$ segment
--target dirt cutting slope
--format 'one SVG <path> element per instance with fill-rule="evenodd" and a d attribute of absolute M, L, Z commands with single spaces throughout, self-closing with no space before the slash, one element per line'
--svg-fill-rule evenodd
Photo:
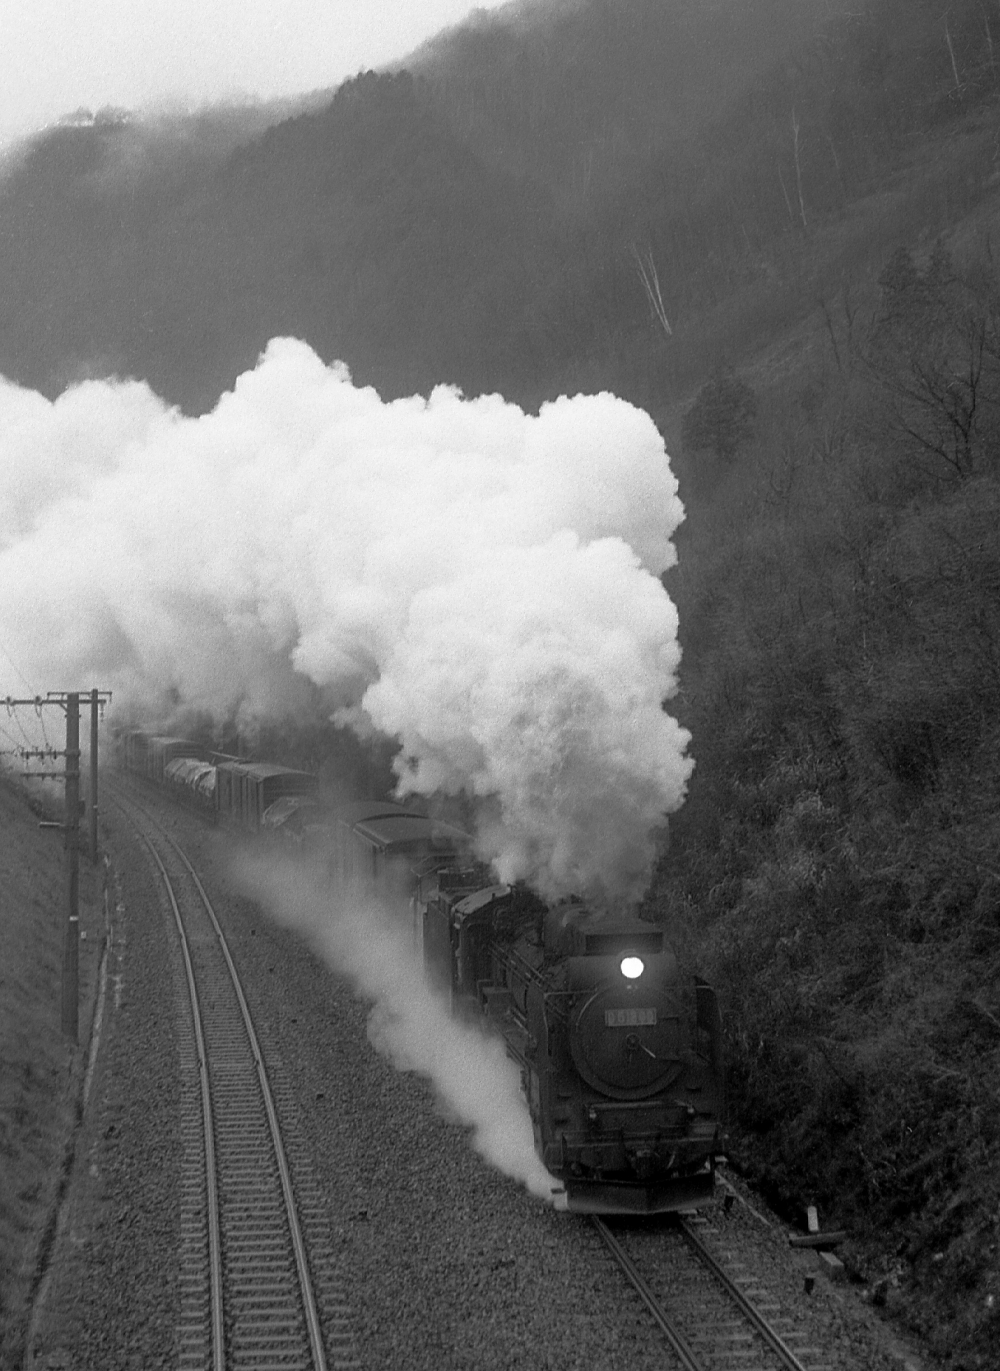
<path fill-rule="evenodd" d="M 83 1069 L 83 1053 L 63 1036 L 60 1023 L 63 934 L 67 910 L 62 837 L 58 831 L 40 829 L 39 820 L 58 816 L 47 802 L 29 795 L 7 776 L 0 775 L 0 1371 L 11 1371 L 21 1363 L 30 1302 L 54 1221 L 59 1191 L 68 1161 Z M 81 863 L 81 1040 L 86 1039 L 99 962 L 102 932 L 101 873 L 90 870 L 84 856 Z"/>

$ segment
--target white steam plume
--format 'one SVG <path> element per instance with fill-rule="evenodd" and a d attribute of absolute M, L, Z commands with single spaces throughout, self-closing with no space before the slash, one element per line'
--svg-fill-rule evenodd
<path fill-rule="evenodd" d="M 676 560 L 671 536 L 684 515 L 661 439 L 647 414 L 608 394 L 559 399 L 533 416 L 493 395 L 467 400 L 450 388 L 390 403 L 352 385 L 345 367 L 324 365 L 305 344 L 281 338 L 207 416 L 188 419 L 136 383 L 85 382 L 51 402 L 0 381 L 0 645 L 41 690 L 99 685 L 116 691 L 115 704 L 161 721 L 177 703 L 250 719 L 296 712 L 317 685 L 337 717 L 399 737 L 401 791 L 468 793 L 479 805 L 479 845 L 505 879 L 524 877 L 549 896 L 572 891 L 611 899 L 641 894 L 654 856 L 652 832 L 681 801 L 692 764 L 684 755 L 688 736 L 660 707 L 676 686 L 676 615 L 657 576 Z M 18 687 L 4 680 L 8 657 L 0 652 L 0 695 Z"/>
<path fill-rule="evenodd" d="M 321 874 L 282 856 L 258 854 L 239 858 L 233 870 L 233 879 L 278 920 L 302 932 L 331 967 L 349 977 L 360 995 L 373 1002 L 367 1033 L 374 1048 L 401 1070 L 412 1070 L 431 1081 L 447 1116 L 471 1128 L 471 1144 L 487 1161 L 551 1204 L 557 1184 L 534 1151 L 532 1124 L 520 1088 L 519 1068 L 506 1054 L 502 1040 L 451 1018 L 445 1003 L 429 991 L 417 969 L 407 925 L 388 892 L 380 898 L 372 892 L 331 891 Z"/>

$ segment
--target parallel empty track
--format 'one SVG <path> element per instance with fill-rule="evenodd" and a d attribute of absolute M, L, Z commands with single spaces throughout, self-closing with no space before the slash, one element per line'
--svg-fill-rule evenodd
<path fill-rule="evenodd" d="M 699 1224 L 683 1218 L 670 1225 L 615 1224 L 614 1229 L 595 1215 L 593 1225 L 624 1276 L 661 1329 L 677 1364 L 688 1371 L 826 1371 L 822 1349 L 805 1345 L 808 1339 L 796 1331 L 768 1291 L 757 1290 L 751 1273 L 728 1271 L 698 1233 Z"/>
<path fill-rule="evenodd" d="M 181 1019 L 182 1132 L 184 1149 L 181 1214 L 179 1365 L 181 1371 L 338 1371 L 359 1367 L 346 1304 L 334 1281 L 321 1196 L 314 1188 L 297 1199 L 263 1056 L 233 958 L 208 895 L 185 853 L 148 812 L 130 802 L 125 812 L 138 829 L 155 863 L 177 928 L 186 974 L 190 1010 Z M 317 1277 L 322 1286 L 322 1302 L 316 1296 Z"/>

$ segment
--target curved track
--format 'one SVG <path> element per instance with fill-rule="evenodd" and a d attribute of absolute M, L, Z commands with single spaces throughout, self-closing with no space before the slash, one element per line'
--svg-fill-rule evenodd
<path fill-rule="evenodd" d="M 763 1304 L 772 1297 L 762 1291 L 759 1304 L 750 1300 L 745 1287 L 753 1285 L 750 1277 L 729 1274 L 698 1233 L 699 1223 L 683 1218 L 670 1226 L 616 1225 L 616 1232 L 602 1218 L 591 1216 L 594 1226 L 615 1262 L 663 1332 L 679 1366 L 686 1371 L 775 1371 L 822 1371 L 824 1364 L 821 1349 L 801 1346 L 794 1351 L 788 1342 L 802 1342 L 776 1304 Z"/>
<path fill-rule="evenodd" d="M 261 1049 L 233 958 L 207 892 L 183 850 L 142 806 L 117 799 L 151 854 L 176 926 L 185 967 L 189 1001 L 180 1038 L 184 1154 L 181 1205 L 181 1312 L 179 1334 L 179 1368 L 191 1371 L 342 1371 L 359 1366 L 346 1310 L 336 1291 L 327 1290 L 322 1324 L 309 1257 L 309 1229 L 322 1229 L 321 1196 L 314 1194 L 302 1218 Z"/>

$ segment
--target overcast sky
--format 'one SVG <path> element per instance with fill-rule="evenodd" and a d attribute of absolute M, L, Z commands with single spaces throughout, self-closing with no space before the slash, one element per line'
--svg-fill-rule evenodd
<path fill-rule="evenodd" d="M 36 129 L 81 105 L 94 109 L 107 104 L 135 108 L 174 99 L 197 102 L 229 96 L 297 94 L 339 83 L 344 77 L 407 54 L 429 36 L 465 18 L 472 9 L 497 9 L 505 0 L 307 0 L 0 0 L 0 141 Z"/>

